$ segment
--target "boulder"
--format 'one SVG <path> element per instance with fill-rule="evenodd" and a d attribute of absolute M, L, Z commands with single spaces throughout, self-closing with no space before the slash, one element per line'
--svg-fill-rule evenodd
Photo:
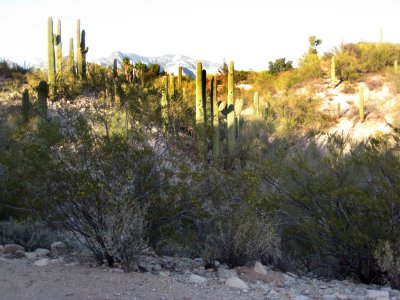
<path fill-rule="evenodd" d="M 40 267 L 45 266 L 49 264 L 50 260 L 49 258 L 43 258 L 33 263 L 33 265 L 38 266 Z"/>
<path fill-rule="evenodd" d="M 4 246 L 3 251 L 4 254 L 16 254 L 17 252 L 18 251 L 23 252 L 21 251 L 25 252 L 25 248 L 22 246 L 15 244 L 8 244 Z"/>
<path fill-rule="evenodd" d="M 36 259 L 37 258 L 37 254 L 34 252 L 25 252 L 25 254 L 24 254 L 27 259 L 32 260 Z"/>
<path fill-rule="evenodd" d="M 262 275 L 266 275 L 267 274 L 267 270 L 266 267 L 259 262 L 258 261 L 254 264 L 253 271 L 255 272 Z"/>
<path fill-rule="evenodd" d="M 229 278 L 234 277 L 238 277 L 238 275 L 235 269 L 229 269 L 227 268 L 223 265 L 221 265 L 218 269 L 218 270 L 217 274 L 220 281 L 224 281 Z"/>
<path fill-rule="evenodd" d="M 39 257 L 44 257 L 48 255 L 50 251 L 50 250 L 42 248 L 39 248 L 35 250 L 36 255 Z"/>
<path fill-rule="evenodd" d="M 66 245 L 62 242 L 56 242 L 51 245 L 51 255 L 56 256 L 64 255 L 66 253 L 67 249 Z"/>
<path fill-rule="evenodd" d="M 244 290 L 248 290 L 249 288 L 247 284 L 244 281 L 237 277 L 230 277 L 232 278 L 228 278 L 225 282 L 225 285 L 234 288 L 242 289 Z"/>

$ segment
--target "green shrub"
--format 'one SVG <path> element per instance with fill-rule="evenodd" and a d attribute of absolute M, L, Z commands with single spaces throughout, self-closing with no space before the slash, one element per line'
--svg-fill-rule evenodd
<path fill-rule="evenodd" d="M 0 222 L 0 244 L 4 245 L 7 244 L 12 244 L 12 243 L 20 245 L 24 247 L 26 251 L 33 251 L 40 248 L 50 249 L 51 244 L 62 239 L 60 233 L 52 229 L 44 223 L 32 221 L 27 220 L 19 222 L 12 220 Z"/>

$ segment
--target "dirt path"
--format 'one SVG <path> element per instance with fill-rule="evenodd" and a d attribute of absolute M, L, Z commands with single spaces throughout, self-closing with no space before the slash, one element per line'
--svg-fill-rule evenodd
<path fill-rule="evenodd" d="M 113 272 L 109 269 L 93 268 L 74 266 L 69 267 L 59 263 L 41 267 L 16 261 L 12 262 L 0 262 L 0 299 L 15 300 L 27 299 L 32 300 L 47 300 L 66 299 L 70 300 L 93 299 L 99 300 L 114 299 L 183 299 L 264 299 L 263 293 L 259 291 L 254 291 L 247 293 L 229 288 L 219 283 L 200 285 L 181 283 L 170 277 L 163 277 L 149 273 L 127 273 Z"/>

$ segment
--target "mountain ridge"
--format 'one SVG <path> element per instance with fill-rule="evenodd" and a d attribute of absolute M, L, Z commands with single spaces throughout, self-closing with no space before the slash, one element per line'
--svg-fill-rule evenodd
<path fill-rule="evenodd" d="M 185 55 L 177 54 L 167 54 L 159 56 L 144 56 L 133 53 L 126 53 L 119 51 L 113 51 L 110 56 L 92 59 L 91 61 L 103 66 L 112 65 L 115 58 L 117 60 L 118 66 L 121 67 L 123 58 L 128 57 L 130 61 L 134 63 L 141 62 L 147 64 L 159 64 L 162 70 L 164 70 L 169 73 L 178 74 L 178 67 L 181 66 L 184 75 L 192 77 L 195 77 L 197 60 Z M 213 62 L 206 60 L 202 60 L 203 67 L 208 73 L 213 74 L 218 73 L 218 71 L 221 67 L 221 64 Z"/>

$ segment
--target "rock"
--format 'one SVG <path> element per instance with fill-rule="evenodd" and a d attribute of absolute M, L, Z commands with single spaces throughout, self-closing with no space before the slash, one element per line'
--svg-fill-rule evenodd
<path fill-rule="evenodd" d="M 253 269 L 253 271 L 257 273 L 262 275 L 266 275 L 267 273 L 266 267 L 259 262 L 257 261 L 254 266 Z"/>
<path fill-rule="evenodd" d="M 16 254 L 17 252 L 18 251 L 23 252 L 21 251 L 25 252 L 25 248 L 22 246 L 15 244 L 8 244 L 4 246 L 3 251 L 4 254 Z"/>
<path fill-rule="evenodd" d="M 38 266 L 40 267 L 45 266 L 49 264 L 50 260 L 49 258 L 43 258 L 39 260 L 33 263 L 35 264 L 32 265 Z"/>
<path fill-rule="evenodd" d="M 33 260 L 37 258 L 37 254 L 34 252 L 25 252 L 25 257 L 30 260 Z"/>
<path fill-rule="evenodd" d="M 47 249 L 41 248 L 39 248 L 35 250 L 36 255 L 39 257 L 43 257 L 48 255 L 50 251 Z"/>
<path fill-rule="evenodd" d="M 207 279 L 201 276 L 193 274 L 192 273 L 189 277 L 189 282 L 193 284 L 205 284 L 207 281 Z"/>
<path fill-rule="evenodd" d="M 368 290 L 367 293 L 367 298 L 369 299 L 378 300 L 389 299 L 389 293 L 388 291 L 380 290 Z"/>
<path fill-rule="evenodd" d="M 51 245 L 51 255 L 56 256 L 62 255 L 66 253 L 67 248 L 65 244 L 62 242 L 56 242 Z"/>
<path fill-rule="evenodd" d="M 164 277 L 169 277 L 169 271 L 160 271 L 159 274 L 159 276 Z"/>
<path fill-rule="evenodd" d="M 218 269 L 217 275 L 219 279 L 219 280 L 224 281 L 229 278 L 236 277 L 238 277 L 238 275 L 235 269 L 227 269 L 225 266 L 221 265 Z"/>
<path fill-rule="evenodd" d="M 157 272 L 161 271 L 162 267 L 158 264 L 154 264 L 156 265 L 152 266 L 153 271 Z"/>
<path fill-rule="evenodd" d="M 0 255 L 3 254 L 4 249 L 3 245 L 0 245 Z"/>
<path fill-rule="evenodd" d="M 230 287 L 235 288 L 247 290 L 249 289 L 248 285 L 242 280 L 240 278 L 236 277 L 232 277 L 230 278 L 229 278 L 225 281 L 225 285 Z"/>

